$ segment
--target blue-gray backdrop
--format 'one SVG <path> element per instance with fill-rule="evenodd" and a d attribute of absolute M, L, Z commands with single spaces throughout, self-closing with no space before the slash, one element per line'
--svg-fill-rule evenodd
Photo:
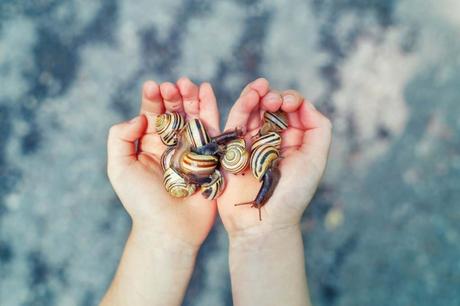
<path fill-rule="evenodd" d="M 138 109 L 141 85 L 144 80 L 173 81 L 184 74 L 196 81 L 210 81 L 216 88 L 223 119 L 243 85 L 256 77 L 266 76 L 276 88 L 294 88 L 300 90 L 333 119 L 334 141 L 327 176 L 302 221 L 309 283 L 314 305 L 460 305 L 460 3 L 455 0 L 342 0 L 243 1 L 182 0 L 132 1 L 53 0 L 19 1 L 2 0 L 0 7 L 0 305 L 25 305 L 92 305 L 97 303 L 111 279 L 130 226 L 128 218 L 111 189 L 105 174 L 105 140 L 109 125 L 135 115 Z M 231 305 L 227 257 L 227 237 L 219 222 L 203 247 L 184 305 Z"/>

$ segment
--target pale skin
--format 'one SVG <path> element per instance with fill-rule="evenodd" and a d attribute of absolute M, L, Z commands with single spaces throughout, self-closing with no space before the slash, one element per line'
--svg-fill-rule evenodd
<path fill-rule="evenodd" d="M 249 140 L 261 126 L 260 116 L 264 110 L 276 111 L 280 109 L 288 113 L 289 129 L 282 134 L 282 159 L 279 163 L 281 178 L 273 196 L 261 209 L 263 221 L 259 221 L 257 210 L 249 205 L 235 207 L 234 204 L 253 200 L 261 185 L 248 171 L 243 175 L 225 174 L 227 185 L 225 191 L 217 201 L 207 201 L 198 193 L 187 199 L 174 199 L 167 194 L 162 185 L 162 173 L 158 161 L 165 148 L 154 131 L 153 122 L 155 116 L 166 111 L 180 111 L 189 118 L 198 117 L 204 122 L 211 136 L 219 133 L 219 114 L 215 97 L 210 85 L 206 83 L 197 86 L 186 78 L 181 78 L 176 84 L 166 83 L 158 85 L 152 81 L 145 82 L 143 89 L 140 116 L 129 122 L 120 123 L 111 128 L 108 143 L 108 175 L 116 192 L 132 219 L 133 226 L 115 277 L 100 305 L 180 305 L 192 273 L 197 253 L 212 227 L 218 211 L 229 236 L 230 246 L 229 261 L 234 305 L 310 305 L 304 263 L 303 243 L 299 223 L 303 212 L 312 198 L 325 169 L 331 138 L 331 123 L 296 91 L 291 90 L 280 92 L 270 89 L 268 82 L 263 77 L 248 84 L 230 111 L 225 130 L 238 127 L 248 131 L 245 137 Z M 140 144 L 137 152 L 135 144 L 136 140 Z"/>

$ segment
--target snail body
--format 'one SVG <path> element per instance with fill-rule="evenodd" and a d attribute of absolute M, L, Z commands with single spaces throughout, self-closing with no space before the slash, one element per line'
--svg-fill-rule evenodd
<path fill-rule="evenodd" d="M 202 193 L 203 197 L 209 200 L 212 200 L 218 197 L 222 192 L 224 188 L 224 178 L 222 174 L 219 170 L 215 170 L 211 177 L 211 181 L 202 185 L 201 186 Z"/>
<path fill-rule="evenodd" d="M 226 147 L 224 155 L 222 156 L 221 163 L 222 168 L 231 173 L 236 174 L 243 172 L 246 168 L 248 164 L 249 158 L 249 154 L 246 148 L 246 144 L 244 139 L 237 139 L 228 143 Z"/>
<path fill-rule="evenodd" d="M 164 186 L 168 193 L 174 197 L 181 198 L 187 197 L 193 194 L 196 190 L 196 185 L 187 183 L 173 168 L 168 168 L 164 173 L 163 180 Z"/>
<path fill-rule="evenodd" d="M 185 120 L 183 116 L 177 113 L 165 113 L 156 117 L 155 122 L 155 127 L 156 131 L 159 135 L 163 143 L 168 146 L 174 146 L 177 142 L 177 135 L 180 130 L 182 130 L 185 125 Z"/>

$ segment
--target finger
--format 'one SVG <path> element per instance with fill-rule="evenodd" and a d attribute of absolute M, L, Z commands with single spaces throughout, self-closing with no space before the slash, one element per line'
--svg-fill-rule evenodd
<path fill-rule="evenodd" d="M 199 90 L 198 86 L 193 83 L 189 78 L 183 77 L 177 81 L 177 87 L 181 96 L 182 96 L 184 110 L 188 118 L 194 118 L 198 117 L 199 113 Z"/>
<path fill-rule="evenodd" d="M 294 90 L 287 90 L 282 93 L 282 103 L 281 108 L 283 111 L 288 113 L 297 111 L 298 109 L 301 105 L 304 99 L 302 95 L 298 92 Z"/>
<path fill-rule="evenodd" d="M 114 125 L 110 128 L 107 145 L 108 155 L 108 168 L 109 172 L 114 171 L 124 166 L 137 159 L 135 142 L 143 135 L 147 126 L 147 121 L 144 115 L 141 115 L 129 121 Z"/>
<path fill-rule="evenodd" d="M 146 81 L 143 86 L 142 95 L 142 100 L 140 110 L 140 114 L 144 114 L 146 117 L 148 122 L 147 127 L 146 133 L 149 134 L 155 132 L 154 124 L 156 116 L 164 112 L 165 110 L 162 98 L 160 92 L 160 88 L 156 82 L 152 81 Z"/>
<path fill-rule="evenodd" d="M 308 161 L 316 163 L 319 167 L 319 169 L 323 169 L 325 166 L 331 142 L 332 129 L 332 125 L 330 120 L 314 108 L 313 104 L 306 102 L 302 104 L 299 110 L 299 116 L 305 131 L 303 137 L 302 144 L 300 148 L 300 151 Z"/>
<path fill-rule="evenodd" d="M 169 82 L 165 82 L 160 85 L 160 91 L 163 98 L 165 107 L 168 112 L 175 112 L 182 113 L 184 112 L 182 100 L 181 96 L 178 89 L 175 84 L 173 84 Z"/>
<path fill-rule="evenodd" d="M 211 137 L 215 136 L 219 133 L 220 127 L 219 129 L 220 124 L 219 113 L 217 105 L 217 101 L 212 87 L 209 83 L 204 83 L 200 85 L 199 92 L 199 117 L 204 123 L 208 129 L 209 133 Z"/>
<path fill-rule="evenodd" d="M 251 89 L 256 91 L 259 95 L 261 97 L 265 96 L 268 93 L 269 89 L 269 83 L 267 79 L 263 78 L 259 78 L 255 80 L 246 85 L 244 89 L 242 91 L 240 95 L 240 97 L 248 93 Z"/>
<path fill-rule="evenodd" d="M 281 94 L 277 91 L 271 90 L 264 96 L 263 97 L 261 103 L 261 108 L 264 110 L 272 112 L 279 110 L 283 102 L 283 100 Z"/>
<path fill-rule="evenodd" d="M 254 89 L 250 89 L 247 93 L 239 98 L 231 109 L 228 118 L 225 129 L 226 130 L 232 129 L 237 127 L 247 129 L 248 121 L 252 112 L 254 111 L 258 112 L 259 100 L 259 95 Z"/>

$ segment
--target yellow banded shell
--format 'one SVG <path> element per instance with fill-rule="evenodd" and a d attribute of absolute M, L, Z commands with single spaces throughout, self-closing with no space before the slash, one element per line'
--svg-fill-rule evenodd
<path fill-rule="evenodd" d="M 268 112 L 267 110 L 264 114 L 264 123 L 260 131 L 260 134 L 263 135 L 270 132 L 278 132 L 278 133 L 284 130 L 288 127 L 288 122 L 286 113 L 282 111 L 272 112 Z"/>
<path fill-rule="evenodd" d="M 188 184 L 173 168 L 168 168 L 164 173 L 163 179 L 163 183 L 168 193 L 174 197 L 181 198 L 187 197 L 193 194 L 196 190 L 196 186 L 192 184 Z"/>
<path fill-rule="evenodd" d="M 252 151 L 261 146 L 269 145 L 279 149 L 281 144 L 281 137 L 278 133 L 274 132 L 270 132 L 266 134 L 257 138 L 254 142 L 251 147 L 251 151 Z"/>
<path fill-rule="evenodd" d="M 226 147 L 225 153 L 221 160 L 222 168 L 231 173 L 236 174 L 243 172 L 246 168 L 248 164 L 249 158 L 249 153 L 246 149 L 246 144 L 244 139 L 237 139 L 228 143 Z"/>
<path fill-rule="evenodd" d="M 212 175 L 210 183 L 201 185 L 201 188 L 203 197 L 209 200 L 212 200 L 218 197 L 222 192 L 224 188 L 224 178 L 222 174 L 219 170 L 216 170 Z"/>
<path fill-rule="evenodd" d="M 163 143 L 168 146 L 174 146 L 177 142 L 177 133 L 184 127 L 186 123 L 184 117 L 177 113 L 165 113 L 156 117 L 155 122 L 155 127 L 156 131 L 159 135 Z"/>
<path fill-rule="evenodd" d="M 186 137 L 192 148 L 198 148 L 203 146 L 209 143 L 210 142 L 210 138 L 201 120 L 195 118 L 187 122 L 186 127 Z"/>
<path fill-rule="evenodd" d="M 189 151 L 182 155 L 180 162 L 180 171 L 185 174 L 192 174 L 198 177 L 204 177 L 208 176 L 212 174 L 216 168 L 218 163 L 218 158 L 212 155 L 202 155 Z"/>
<path fill-rule="evenodd" d="M 166 169 L 170 168 L 171 164 L 172 156 L 174 155 L 175 149 L 174 147 L 168 147 L 163 153 L 161 157 L 161 164 L 163 171 L 166 171 Z"/>
<path fill-rule="evenodd" d="M 268 168 L 269 169 L 273 162 L 279 158 L 279 151 L 276 147 L 269 145 L 263 145 L 254 149 L 251 153 L 250 164 L 253 175 L 260 181 Z"/>

